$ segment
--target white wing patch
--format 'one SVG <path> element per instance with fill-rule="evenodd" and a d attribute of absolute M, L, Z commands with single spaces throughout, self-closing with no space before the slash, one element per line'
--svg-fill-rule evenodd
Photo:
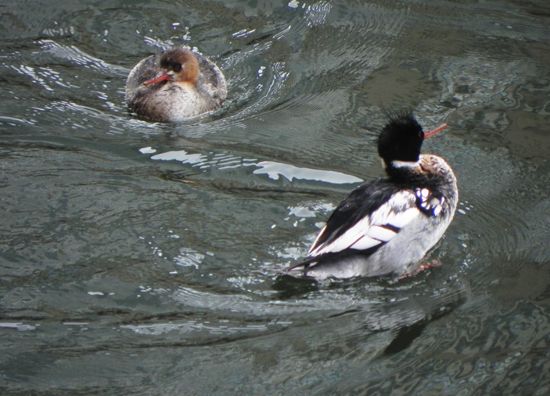
<path fill-rule="evenodd" d="M 317 246 L 318 240 L 321 234 L 325 231 L 326 227 L 322 230 L 310 249 L 309 256 L 316 256 L 328 253 L 336 253 L 347 249 L 364 250 L 389 242 L 399 231 L 402 228 L 422 214 L 416 206 L 417 195 L 411 191 L 401 191 L 391 197 L 389 201 L 385 203 L 372 213 L 364 217 L 336 239 L 328 243 L 323 243 Z"/>
<path fill-rule="evenodd" d="M 386 242 L 390 240 L 395 236 L 396 232 L 396 231 L 376 225 L 372 225 L 367 231 L 367 235 L 372 238 L 376 239 L 383 242 Z"/>
<path fill-rule="evenodd" d="M 360 240 L 366 234 L 362 231 L 368 227 L 369 218 L 365 217 L 345 232 L 339 237 L 333 241 L 328 244 L 324 243 L 314 249 L 310 249 L 309 255 L 316 256 L 321 254 L 338 252 L 344 250 L 348 248 Z"/>
<path fill-rule="evenodd" d="M 351 245 L 353 249 L 360 250 L 365 250 L 378 245 L 380 244 L 380 241 L 376 239 L 371 238 L 365 235 L 361 237 L 356 241 L 356 242 Z"/>
<path fill-rule="evenodd" d="M 317 244 L 319 239 L 324 232 L 327 226 L 325 225 L 318 234 L 316 238 L 310 248 L 308 252 L 308 254 L 310 254 L 312 250 Z"/>
<path fill-rule="evenodd" d="M 413 220 L 420 213 L 417 207 L 412 207 L 400 213 L 390 217 L 387 223 L 397 228 L 403 228 L 407 224 Z"/>

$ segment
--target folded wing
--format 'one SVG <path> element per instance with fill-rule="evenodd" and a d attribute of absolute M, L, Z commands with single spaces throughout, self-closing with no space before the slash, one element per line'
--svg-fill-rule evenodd
<path fill-rule="evenodd" d="M 388 200 L 371 212 L 364 213 L 351 224 L 338 224 L 337 217 L 332 216 L 320 233 L 308 252 L 308 258 L 319 257 L 328 254 L 332 255 L 350 250 L 360 253 L 364 251 L 373 252 L 379 247 L 387 243 L 397 235 L 400 230 L 416 218 L 424 215 L 417 205 L 418 197 L 412 190 L 402 190 L 390 196 Z"/>

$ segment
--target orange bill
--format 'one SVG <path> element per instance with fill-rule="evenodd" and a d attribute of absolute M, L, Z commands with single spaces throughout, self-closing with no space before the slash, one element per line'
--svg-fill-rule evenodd
<path fill-rule="evenodd" d="M 163 73 L 153 78 L 148 80 L 143 83 L 146 86 L 148 86 L 160 83 L 160 82 L 167 81 L 171 79 L 171 77 L 170 75 L 166 73 Z"/>
<path fill-rule="evenodd" d="M 448 124 L 444 123 L 434 129 L 430 130 L 424 132 L 424 138 L 426 139 L 431 137 L 446 129 L 448 126 Z"/>

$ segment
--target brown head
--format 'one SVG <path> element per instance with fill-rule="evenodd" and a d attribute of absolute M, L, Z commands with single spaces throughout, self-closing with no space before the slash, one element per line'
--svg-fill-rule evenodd
<path fill-rule="evenodd" d="M 181 48 L 176 48 L 163 53 L 160 59 L 160 67 L 162 70 L 158 76 L 144 82 L 146 86 L 160 83 L 165 81 L 186 82 L 193 84 L 196 84 L 199 74 L 199 64 L 197 59 L 193 52 L 187 49 Z"/>

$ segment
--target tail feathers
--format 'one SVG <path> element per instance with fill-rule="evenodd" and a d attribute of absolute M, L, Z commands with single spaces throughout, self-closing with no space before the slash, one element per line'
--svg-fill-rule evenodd
<path fill-rule="evenodd" d="M 301 267 L 303 267 L 304 274 L 306 274 L 309 267 L 313 264 L 319 261 L 319 257 L 310 257 L 306 259 L 292 265 L 285 269 L 285 272 L 290 272 L 300 268 Z"/>

